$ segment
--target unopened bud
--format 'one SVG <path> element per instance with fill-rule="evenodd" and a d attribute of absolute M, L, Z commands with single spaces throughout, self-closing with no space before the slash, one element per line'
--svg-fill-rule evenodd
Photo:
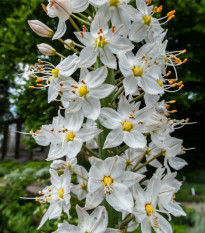
<path fill-rule="evenodd" d="M 76 46 L 72 43 L 74 42 L 70 39 L 66 39 L 65 42 L 67 45 L 64 45 L 65 48 L 69 50 L 72 50 L 70 49 L 75 47 Z"/>
<path fill-rule="evenodd" d="M 39 44 L 38 43 L 37 47 L 42 54 L 48 56 L 54 56 L 56 54 L 56 50 L 54 48 L 47 44 L 43 43 Z"/>
<path fill-rule="evenodd" d="M 53 30 L 48 27 L 46 27 L 48 26 L 38 20 L 29 20 L 28 23 L 32 30 L 38 35 L 44 37 L 52 37 L 54 33 Z"/>

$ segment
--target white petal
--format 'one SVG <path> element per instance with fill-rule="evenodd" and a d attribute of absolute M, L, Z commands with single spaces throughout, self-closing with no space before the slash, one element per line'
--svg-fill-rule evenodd
<path fill-rule="evenodd" d="M 59 20 L 59 21 L 58 25 L 57 30 L 53 36 L 52 39 L 53 40 L 61 38 L 65 33 L 67 28 L 66 23 L 63 21 Z"/>
<path fill-rule="evenodd" d="M 74 13 L 82 12 L 86 10 L 89 5 L 89 0 L 71 0 L 72 10 Z"/>
<path fill-rule="evenodd" d="M 83 104 L 82 106 L 83 112 L 86 118 L 87 117 L 89 119 L 95 120 L 99 117 L 100 111 L 100 103 L 99 99 L 97 99 L 93 97 L 89 96 L 91 97 L 88 97 L 83 100 Z"/>
<path fill-rule="evenodd" d="M 146 76 L 147 77 L 144 77 L 140 79 L 139 80 L 139 85 L 143 90 L 149 94 L 153 95 L 162 94 L 164 93 L 164 91 L 162 87 L 156 82 L 158 81 L 153 80 L 153 79 Z"/>
<path fill-rule="evenodd" d="M 124 141 L 129 147 L 134 148 L 143 148 L 145 147 L 147 142 L 145 136 L 142 134 L 138 132 L 134 131 L 129 132 L 125 131 L 124 132 Z"/>
<path fill-rule="evenodd" d="M 117 130 L 112 130 L 108 135 L 104 144 L 104 145 L 103 149 L 108 148 L 112 148 L 120 145 L 123 141 L 123 134 L 121 129 L 115 129 Z"/>
<path fill-rule="evenodd" d="M 104 191 L 103 189 L 99 189 L 97 190 L 93 193 L 91 193 L 89 192 L 86 197 L 86 202 L 85 209 L 92 209 L 96 207 L 101 203 L 104 198 Z"/>
<path fill-rule="evenodd" d="M 110 195 L 108 194 L 106 195 L 106 199 L 107 201 L 115 210 L 120 211 L 126 211 L 131 213 L 134 205 L 133 198 L 131 193 L 128 188 L 123 184 L 118 183 L 114 182 L 113 184 L 113 188 Z"/>
<path fill-rule="evenodd" d="M 186 165 L 188 165 L 188 163 L 184 160 L 180 158 L 176 157 L 172 158 L 169 158 L 168 161 L 171 167 L 177 170 L 183 169 L 182 168 Z"/>
<path fill-rule="evenodd" d="M 172 233 L 173 231 L 171 226 L 167 220 L 161 215 L 157 213 L 156 214 L 157 218 L 159 222 L 157 229 L 155 226 L 154 228 L 155 221 L 151 221 L 152 226 L 154 229 L 156 233 L 166 232 L 167 233 Z"/>
<path fill-rule="evenodd" d="M 92 36 L 89 32 L 83 32 L 83 38 L 80 32 L 74 32 L 74 33 L 80 42 L 86 46 L 94 46 L 94 38 Z"/>
<path fill-rule="evenodd" d="M 106 46 L 102 49 L 100 49 L 100 58 L 103 64 L 110 68 L 115 69 L 117 68 L 117 65 L 115 57 L 111 52 L 107 46 Z"/>
<path fill-rule="evenodd" d="M 81 67 L 88 67 L 92 66 L 95 62 L 97 58 L 97 51 L 94 50 L 96 49 L 92 46 L 87 46 L 89 47 L 86 47 L 82 50 L 80 54 L 81 61 L 80 65 L 81 63 Z"/>
<path fill-rule="evenodd" d="M 102 85 L 96 88 L 92 88 L 91 91 L 91 93 L 93 97 L 98 97 L 96 98 L 102 99 L 108 96 L 113 92 L 116 87 L 112 85 L 108 84 L 102 84 Z"/>
<path fill-rule="evenodd" d="M 50 103 L 50 102 L 55 100 L 57 97 L 59 93 L 58 94 L 59 87 L 58 82 L 57 84 L 56 80 L 51 80 L 51 82 L 48 89 L 48 103 Z"/>
<path fill-rule="evenodd" d="M 77 136 L 81 138 L 83 142 L 84 142 L 88 141 L 92 139 L 102 132 L 103 131 L 97 128 L 88 127 L 90 128 L 86 127 L 85 129 L 85 127 L 81 129 L 80 130 L 77 135 Z"/>
<path fill-rule="evenodd" d="M 100 86 L 105 80 L 107 76 L 108 72 L 106 67 L 104 66 L 100 68 L 99 68 L 94 71 L 90 72 L 83 78 L 82 78 L 89 86 L 89 88 L 94 88 Z"/>
<path fill-rule="evenodd" d="M 100 123 L 105 127 L 109 129 L 116 129 L 120 127 L 121 127 L 121 117 L 118 112 L 113 109 L 109 108 L 102 108 L 101 111 L 99 119 Z"/>
<path fill-rule="evenodd" d="M 147 26 L 143 24 L 142 20 L 138 20 L 136 21 L 131 25 L 129 35 L 129 39 L 136 42 L 140 42 L 141 41 L 145 38 L 147 30 L 148 30 L 148 27 Z"/>
<path fill-rule="evenodd" d="M 64 126 L 70 130 L 75 131 L 79 130 L 81 127 L 84 119 L 84 115 L 82 111 L 78 111 L 70 114 L 66 112 L 65 115 L 65 120 L 64 124 L 65 124 Z"/>
<path fill-rule="evenodd" d="M 134 47 L 134 46 L 130 41 L 129 39 L 121 37 L 122 36 L 115 36 L 110 39 L 109 38 L 108 44 L 109 48 L 111 51 L 111 52 L 116 54 L 120 52 L 121 51 L 129 51 L 133 49 Z"/>
<path fill-rule="evenodd" d="M 138 91 L 138 83 L 137 78 L 132 77 L 128 77 L 123 80 L 123 84 L 124 86 L 126 95 L 130 95 L 129 94 L 131 95 L 135 94 L 136 91 Z"/>

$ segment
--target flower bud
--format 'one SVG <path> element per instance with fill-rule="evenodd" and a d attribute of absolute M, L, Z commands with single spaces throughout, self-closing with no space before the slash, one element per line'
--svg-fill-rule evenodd
<path fill-rule="evenodd" d="M 43 23 L 38 20 L 32 20 L 28 21 L 28 23 L 32 30 L 38 35 L 44 37 L 52 37 L 54 33 L 53 30 L 48 27 Z"/>
<path fill-rule="evenodd" d="M 69 48 L 72 47 L 73 48 L 76 46 L 72 43 L 74 42 L 70 39 L 66 39 L 65 42 L 65 43 L 69 45 L 67 46 L 68 45 L 64 45 L 65 48 L 69 50 L 72 50 Z M 69 47 L 69 46 L 70 46 L 70 47 Z"/>
<path fill-rule="evenodd" d="M 50 56 L 52 56 L 56 54 L 56 50 L 54 48 L 47 44 L 43 43 L 39 44 L 37 46 L 40 52 L 45 55 Z"/>

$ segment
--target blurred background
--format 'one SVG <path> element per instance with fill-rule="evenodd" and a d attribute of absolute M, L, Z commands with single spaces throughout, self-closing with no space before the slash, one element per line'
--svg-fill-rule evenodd
<path fill-rule="evenodd" d="M 47 208 L 47 204 L 41 205 L 32 201 L 26 201 L 18 198 L 24 196 L 36 196 L 38 191 L 47 184 L 49 177 L 49 163 L 44 161 L 47 155 L 48 148 L 39 148 L 30 136 L 20 134 L 15 131 L 22 131 L 27 132 L 38 129 L 41 125 L 50 123 L 53 116 L 57 115 L 58 103 L 47 104 L 47 91 L 32 90 L 28 88 L 34 81 L 25 74 L 29 67 L 37 62 L 38 58 L 45 59 L 55 64 L 59 63 L 59 57 L 46 57 L 40 54 L 36 45 L 42 43 L 50 44 L 65 56 L 73 53 L 64 48 L 59 42 L 37 36 L 28 26 L 27 20 L 38 19 L 56 31 L 57 19 L 51 19 L 42 10 L 41 3 L 47 4 L 47 1 L 39 0 L 1 0 L 0 17 L 0 134 L 0 232 L 6 233 L 37 232 L 36 228 Z M 186 53 L 180 58 L 188 58 L 187 63 L 177 69 L 179 78 L 185 85 L 182 91 L 164 97 L 168 100 L 173 99 L 177 100 L 173 108 L 178 110 L 177 114 L 172 116 L 178 119 L 189 118 L 191 122 L 197 122 L 196 124 L 188 125 L 176 131 L 173 136 L 183 139 L 185 148 L 197 148 L 188 152 L 182 156 L 190 164 L 179 172 L 178 179 L 183 181 L 183 186 L 176 196 L 176 201 L 181 202 L 187 214 L 187 217 L 176 218 L 172 221 L 174 232 L 179 233 L 205 233 L 205 223 L 205 160 L 204 137 L 205 129 L 204 125 L 205 115 L 205 62 L 205 0 L 154 0 L 153 4 L 163 5 L 162 16 L 174 9 L 176 10 L 176 17 L 163 27 L 168 29 L 167 37 L 169 41 L 167 51 L 173 51 L 187 49 Z M 48 221 L 39 232 L 51 232 L 55 230 L 58 220 Z M 72 26 L 68 23 L 68 30 L 63 39 L 74 39 Z M 73 218 L 74 224 L 77 219 Z"/>

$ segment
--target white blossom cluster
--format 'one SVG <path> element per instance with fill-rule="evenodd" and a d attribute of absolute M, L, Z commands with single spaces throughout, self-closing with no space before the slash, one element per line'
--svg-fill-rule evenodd
<path fill-rule="evenodd" d="M 57 101 L 62 104 L 58 113 L 50 125 L 44 125 L 36 132 L 30 131 L 33 137 L 39 145 L 50 146 L 47 160 L 52 162 L 50 167 L 51 185 L 44 188 L 36 200 L 42 203 L 49 203 L 49 207 L 42 219 L 39 228 L 49 219 L 59 218 L 62 212 L 66 213 L 69 221 L 70 199 L 77 200 L 76 209 L 78 217 L 78 226 L 72 225 L 67 222 L 60 223 L 55 233 L 67 233 L 71 232 L 94 233 L 130 232 L 141 226 L 142 233 L 151 233 L 152 229 L 158 233 L 172 233 L 172 227 L 168 221 L 172 216 L 184 216 L 185 212 L 175 200 L 175 193 L 180 189 L 181 183 L 176 178 L 177 173 L 172 170 L 179 170 L 187 164 L 180 156 L 186 152 L 182 144 L 182 140 L 171 136 L 175 129 L 180 128 L 188 123 L 188 119 L 182 120 L 171 119 L 170 115 L 176 111 L 170 109 L 175 100 L 164 101 L 163 96 L 164 92 L 175 92 L 182 89 L 183 84 L 177 77 L 176 67 L 186 62 L 177 57 L 186 50 L 170 52 L 166 51 L 167 43 L 166 32 L 161 26 L 174 18 L 175 11 L 168 12 L 166 16 L 159 18 L 154 15 L 161 16 L 162 6 L 151 6 L 151 0 L 92 0 L 48 0 L 48 6 L 42 5 L 45 12 L 51 17 L 57 17 L 59 21 L 56 32 L 37 20 L 30 20 L 29 24 L 33 31 L 43 37 L 50 37 L 64 44 L 66 49 L 73 51 L 73 55 L 65 57 L 48 44 L 39 44 L 38 48 L 42 54 L 49 56 L 57 55 L 61 58 L 60 63 L 56 65 L 41 60 L 30 68 L 30 77 L 36 78 L 36 85 L 29 88 L 48 89 L 48 102 Z M 60 39 L 66 32 L 66 24 L 75 28 L 76 41 Z M 80 159 L 79 154 L 89 160 L 90 166 L 89 170 L 78 164 Z M 71 78 L 74 73 L 78 75 L 78 79 Z M 75 182 L 71 182 L 71 177 L 76 177 Z M 172 70 L 174 77 L 170 78 Z"/>

